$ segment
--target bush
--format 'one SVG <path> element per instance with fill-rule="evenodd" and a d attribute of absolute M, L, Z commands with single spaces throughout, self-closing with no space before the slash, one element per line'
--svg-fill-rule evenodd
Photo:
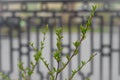
<path fill-rule="evenodd" d="M 81 31 L 81 35 L 82 35 L 81 39 L 74 42 L 73 43 L 73 44 L 75 48 L 72 54 L 70 55 L 66 55 L 66 57 L 67 61 L 65 62 L 61 60 L 62 56 L 61 54 L 63 49 L 62 44 L 62 40 L 63 36 L 62 33 L 62 29 L 60 28 L 56 29 L 57 43 L 56 42 L 57 50 L 53 53 L 53 57 L 57 63 L 57 66 L 55 66 L 51 69 L 48 62 L 42 55 L 43 54 L 42 52 L 44 48 L 45 38 L 46 40 L 46 34 L 48 30 L 48 25 L 43 31 L 43 39 L 40 43 L 40 47 L 39 49 L 33 46 L 35 45 L 31 42 L 29 43 L 32 48 L 34 49 L 35 53 L 34 57 L 33 55 L 35 62 L 31 61 L 30 64 L 31 67 L 27 67 L 27 68 L 23 66 L 23 62 L 19 62 L 18 66 L 21 74 L 22 79 L 25 80 L 29 80 L 29 79 L 32 75 L 34 72 L 36 66 L 38 65 L 39 61 L 42 61 L 46 68 L 47 68 L 49 76 L 50 76 L 50 80 L 57 80 L 58 76 L 66 67 L 71 61 L 73 58 L 73 57 L 78 55 L 79 53 L 79 47 L 83 41 L 86 37 L 86 32 L 88 31 L 89 27 L 90 26 L 92 21 L 92 16 L 93 18 L 96 8 L 96 6 L 93 6 L 92 9 L 90 16 L 89 15 L 88 20 L 86 24 L 84 25 L 86 26 L 82 26 L 82 24 L 80 27 Z M 70 75 L 68 79 L 64 79 L 67 80 L 72 80 L 76 73 L 80 71 L 85 65 L 93 59 L 96 54 L 92 54 L 88 59 L 87 61 L 81 61 L 81 62 L 77 68 L 78 69 L 72 70 L 71 69 L 72 74 Z M 1 73 L 0 74 L 2 77 L 3 78 L 7 80 L 11 80 L 8 77 Z M 61 62 L 62 64 L 60 67 Z"/>

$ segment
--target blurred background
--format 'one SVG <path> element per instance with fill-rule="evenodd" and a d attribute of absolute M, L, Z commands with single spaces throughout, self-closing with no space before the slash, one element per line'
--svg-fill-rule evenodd
<path fill-rule="evenodd" d="M 64 37 L 62 43 L 63 48 L 64 48 L 62 53 L 62 61 L 66 61 L 66 57 L 65 59 L 66 54 L 67 54 L 71 55 L 74 49 L 73 42 L 77 40 L 80 40 L 81 35 L 80 32 L 80 24 L 84 25 L 86 22 L 93 5 L 97 5 L 97 9 L 93 18 L 92 23 L 88 32 L 85 40 L 79 48 L 80 50 L 78 56 L 76 56 L 63 72 L 59 75 L 59 80 L 63 80 L 69 76 L 70 74 L 71 76 L 71 70 L 76 69 L 79 64 L 82 60 L 87 60 L 92 53 L 97 53 L 98 55 L 88 64 L 77 74 L 73 80 L 84 80 L 88 77 L 92 80 L 120 80 L 120 1 L 118 0 L 64 0 L 0 0 L 0 72 L 2 72 L 7 75 L 12 79 L 10 80 L 16 80 L 18 79 L 22 80 L 17 65 L 19 61 L 23 61 L 24 62 L 24 66 L 29 67 L 30 65 L 30 60 L 34 61 L 33 56 L 35 53 L 33 49 L 29 47 L 29 42 L 33 42 L 35 47 L 40 48 L 39 44 L 42 39 L 43 35 L 42 35 L 41 31 L 47 24 L 49 27 L 49 32 L 47 33 L 47 37 L 45 43 L 45 48 L 43 52 L 43 55 L 47 60 L 50 64 L 51 68 L 56 65 L 55 61 L 52 57 L 53 52 L 57 49 L 56 46 L 56 41 L 55 30 L 58 26 L 63 28 L 63 33 Z M 37 67 L 36 66 L 35 72 L 31 78 L 31 80 L 48 80 L 49 77 L 47 69 L 44 66 L 42 62 L 41 61 Z M 1 77 L 0 78 L 2 80 L 3 80 Z"/>

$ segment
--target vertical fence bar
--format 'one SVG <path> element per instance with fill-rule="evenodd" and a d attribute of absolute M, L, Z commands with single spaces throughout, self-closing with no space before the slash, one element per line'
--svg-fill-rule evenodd
<path fill-rule="evenodd" d="M 10 51 L 9 55 L 10 57 L 10 69 L 12 73 L 13 70 L 13 65 L 12 67 L 13 63 L 13 47 L 12 49 L 13 45 L 13 36 L 12 38 L 13 30 L 13 26 L 11 25 L 12 26 L 8 26 L 10 27 L 9 34 L 9 43 L 10 47 L 9 45 L 10 49 L 9 47 Z M 10 73 L 9 72 L 9 74 L 10 74 Z"/>
<path fill-rule="evenodd" d="M 0 24 L 0 72 L 1 70 L 1 64 L 2 66 L 1 62 L 2 64 L 2 58 L 1 60 L 2 56 L 1 58 L 2 52 L 2 35 L 1 30 L 2 28 Z"/>
<path fill-rule="evenodd" d="M 93 43 L 94 39 L 94 32 L 93 25 L 92 24 L 88 27 L 90 27 L 90 55 L 94 54 L 93 51 L 94 45 L 94 41 Z M 91 70 L 90 74 L 89 72 L 87 77 L 89 77 L 93 74 L 94 70 L 94 62 L 93 64 L 94 60 L 93 60 L 89 63 L 91 63 L 90 66 Z M 92 21 L 93 24 L 95 22 Z"/>
<path fill-rule="evenodd" d="M 18 45 L 19 49 L 18 47 L 19 56 L 19 60 L 21 63 L 22 59 L 22 53 L 23 55 L 22 50 L 22 43 L 21 32 L 21 28 L 19 26 L 17 29 L 18 36 L 17 34 L 18 41 Z M 20 71 L 19 74 L 19 79 L 22 80 L 22 76 Z"/>
<path fill-rule="evenodd" d="M 50 32 L 50 55 L 51 53 L 50 58 L 50 62 L 51 60 L 50 65 L 51 69 L 52 69 L 54 64 L 53 61 L 53 50 L 54 52 L 53 47 L 53 31 L 54 33 L 53 27 L 48 24 Z"/>
<path fill-rule="evenodd" d="M 109 38 L 110 42 L 109 45 L 110 43 L 110 49 L 109 62 L 109 68 L 110 66 L 109 71 L 110 71 L 109 76 L 109 80 L 112 80 L 112 68 L 113 70 L 112 65 L 112 46 L 113 42 L 112 44 L 113 40 L 112 42 L 113 38 L 112 40 L 113 36 L 113 31 L 114 27 L 113 29 L 114 25 L 113 26 L 114 22 L 114 19 L 113 21 L 114 17 L 112 15 L 110 18 L 110 29 L 109 34 L 110 40 Z"/>
<path fill-rule="evenodd" d="M 71 33 L 72 34 L 71 28 L 72 26 L 72 18 L 74 17 L 69 17 L 69 20 L 67 28 L 68 28 L 68 32 L 69 36 L 68 35 L 69 48 L 69 54 L 68 54 L 70 57 L 72 50 L 72 49 L 71 45 L 70 45 L 72 41 L 71 42 L 72 37 Z M 71 65 L 72 63 L 70 61 L 69 66 L 69 72 L 68 70 L 69 74 L 70 77 L 71 74 L 70 69 L 71 71 Z"/>
<path fill-rule="evenodd" d="M 118 55 L 119 62 L 118 60 L 119 64 L 118 66 L 119 70 L 118 68 L 119 71 L 118 72 L 120 76 L 120 25 L 119 27 L 119 57 Z"/>
<path fill-rule="evenodd" d="M 100 52 L 102 52 L 102 48 L 103 38 L 103 28 L 104 24 L 103 21 L 103 17 L 101 17 L 100 30 L 100 43 L 101 47 L 100 48 Z M 103 80 L 103 53 L 101 53 L 100 56 L 100 80 Z"/>

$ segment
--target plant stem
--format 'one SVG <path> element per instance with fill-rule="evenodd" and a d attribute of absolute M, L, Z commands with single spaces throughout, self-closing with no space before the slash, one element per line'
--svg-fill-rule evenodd
<path fill-rule="evenodd" d="M 76 54 L 76 52 L 75 51 L 80 47 L 78 46 L 74 51 L 71 57 L 70 58 L 66 63 L 59 71 L 59 73 L 65 69 L 68 64 L 69 64 L 71 60 Z M 80 41 L 80 45 L 81 44 L 85 37 L 84 35 L 83 35 Z"/>
<path fill-rule="evenodd" d="M 81 66 L 81 67 L 77 69 L 76 73 L 74 73 L 74 74 L 71 75 L 73 76 L 69 76 L 71 77 L 67 80 L 72 80 L 75 75 L 75 74 L 81 70 L 88 62 L 86 64 Z"/>
<path fill-rule="evenodd" d="M 50 73 L 51 71 L 51 70 L 47 64 L 46 66 L 46 61 L 45 63 L 44 59 L 41 58 L 41 60 L 44 64 L 46 68 L 47 68 Z"/>
<path fill-rule="evenodd" d="M 79 67 L 78 68 L 75 73 L 74 73 L 70 76 L 68 80 L 72 80 L 76 73 L 80 71 L 83 67 L 93 59 L 97 54 L 92 54 L 89 59 L 84 63 L 86 64 L 83 64 Z"/>
<path fill-rule="evenodd" d="M 57 79 L 59 72 L 58 71 L 60 66 L 60 62 L 56 62 L 58 63 L 57 70 L 55 78 L 55 80 L 57 80 Z"/>

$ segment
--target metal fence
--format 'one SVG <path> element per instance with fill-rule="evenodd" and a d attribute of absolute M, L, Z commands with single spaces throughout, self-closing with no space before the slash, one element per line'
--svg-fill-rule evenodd
<path fill-rule="evenodd" d="M 5 1 L 0 1 L 0 71 L 8 75 L 12 80 L 16 80 L 18 77 L 21 80 L 20 74 L 18 72 L 17 64 L 19 60 L 24 62 L 25 66 L 29 66 L 30 60 L 33 60 L 32 56 L 34 53 L 33 49 L 30 48 L 28 44 L 30 42 L 34 42 L 36 47 L 39 47 L 39 41 L 40 43 L 42 37 L 41 30 L 48 23 L 50 31 L 47 35 L 48 37 L 46 41 L 46 47 L 43 55 L 45 56 L 50 64 L 51 68 L 55 65 L 55 61 L 52 57 L 52 53 L 56 50 L 55 44 L 56 40 L 55 39 L 54 28 L 57 27 L 63 27 L 63 33 L 64 37 L 63 41 L 63 45 L 62 45 L 64 49 L 62 55 L 62 59 L 64 62 L 65 58 L 66 53 L 67 54 L 71 54 L 74 48 L 72 44 L 73 42 L 74 41 L 80 39 L 80 27 L 78 27 L 82 24 L 84 25 L 91 9 L 91 5 L 93 5 L 93 2 L 81 1 L 48 1 L 50 0 L 42 1 L 29 1 L 25 0 L 21 1 L 7 1 L 3 0 Z M 73 80 L 85 80 L 88 76 L 92 80 L 120 80 L 120 23 L 119 25 L 120 17 L 120 9 L 113 9 L 113 6 L 107 3 L 96 2 L 95 4 L 99 4 L 100 6 L 97 10 L 93 19 L 93 23 L 86 39 L 83 43 L 80 48 L 80 54 L 74 58 L 74 59 L 69 65 L 63 72 L 64 73 L 60 74 L 59 80 L 64 80 L 64 78 L 67 78 L 70 74 L 71 76 L 71 70 L 77 67 L 81 60 L 86 60 L 89 56 L 90 54 L 95 52 L 99 53 L 94 60 L 89 63 L 84 69 L 77 74 L 75 79 Z M 32 80 L 48 80 L 48 74 L 46 69 L 44 68 L 42 63 L 40 62 L 35 71 L 35 73 L 31 79 Z"/>

